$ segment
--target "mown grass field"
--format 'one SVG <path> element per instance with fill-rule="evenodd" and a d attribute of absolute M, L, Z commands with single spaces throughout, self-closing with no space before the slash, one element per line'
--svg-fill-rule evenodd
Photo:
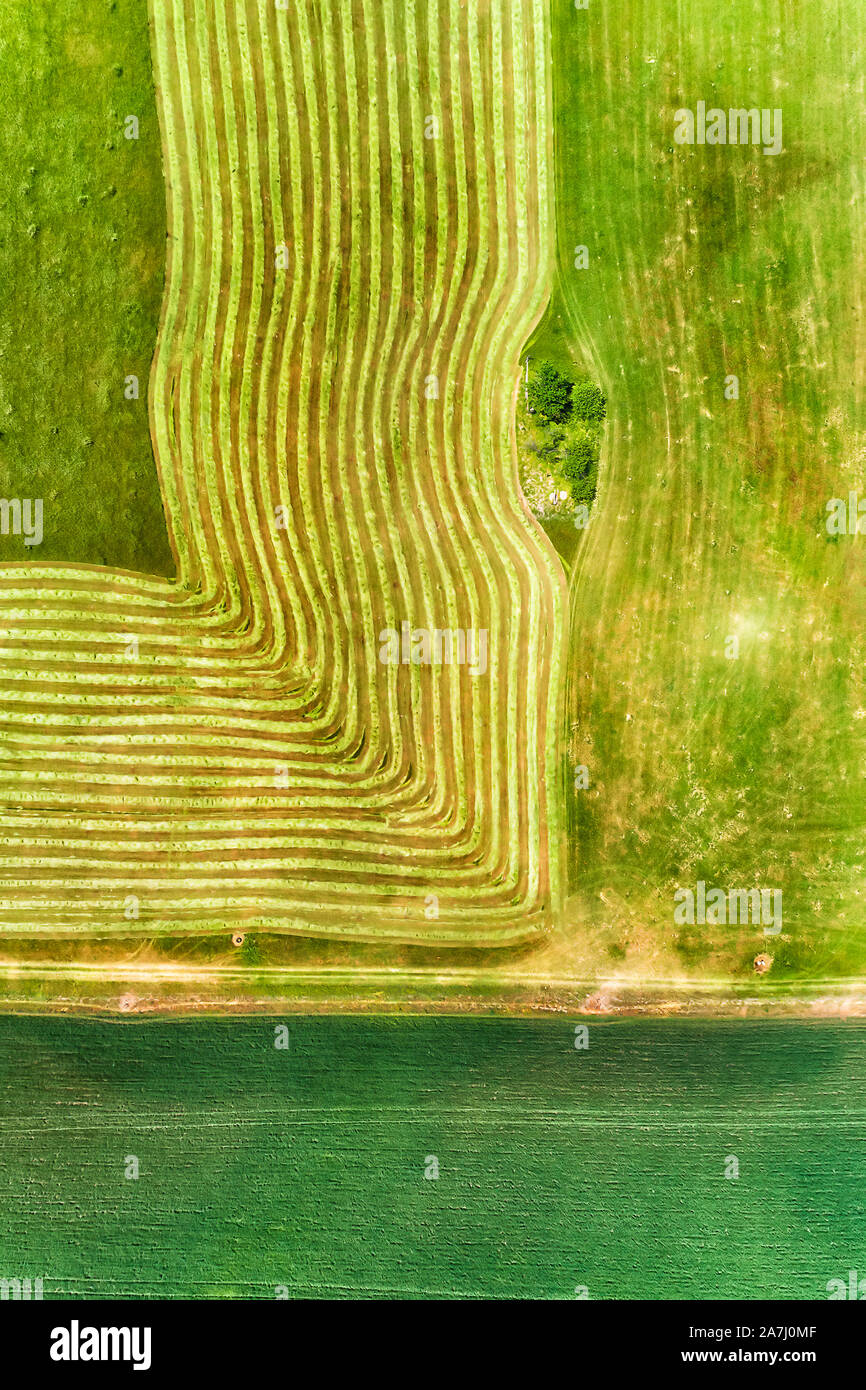
<path fill-rule="evenodd" d="M 17 566 L 0 587 L 1 1000 L 17 1008 L 244 1008 L 548 1010 L 545 1021 L 287 1017 L 288 1049 L 273 1047 L 279 1017 L 113 1023 L 54 1018 L 0 1017 L 0 1279 L 43 1278 L 46 1297 L 362 1297 L 817 1298 L 864 1263 L 864 1023 L 588 1019 L 589 1050 L 577 1050 L 571 1009 L 604 1008 L 618 983 L 655 982 L 700 996 L 709 984 L 747 1010 L 862 976 L 859 552 L 820 535 L 824 496 L 844 494 L 859 465 L 859 187 L 849 79 L 861 52 L 854 5 L 788 10 L 736 0 L 721 17 L 703 0 L 679 17 L 658 0 L 578 11 L 551 0 L 559 280 L 535 348 L 604 382 L 610 415 L 599 504 L 572 571 L 568 759 L 558 718 L 562 574 L 520 505 L 509 429 L 518 361 L 552 280 L 546 7 L 536 0 L 271 6 L 263 1 L 153 0 L 150 11 L 168 195 L 167 290 L 148 406 L 177 582 L 82 568 L 90 558 L 124 569 L 79 507 L 82 547 L 62 569 Z M 369 638 L 405 613 L 417 621 L 486 625 L 502 637 L 487 688 L 378 667 Z M 673 932 L 673 887 L 698 879 L 784 887 L 786 923 L 769 977 L 752 976 L 755 933 Z M 716 92 L 720 101 L 785 107 L 786 153 L 775 162 L 749 151 L 672 150 L 672 111 Z M 78 39 L 56 64 L 88 70 L 94 111 L 109 121 L 128 67 L 133 22 L 115 73 L 102 27 L 134 10 L 121 0 L 67 18 Z M 151 291 L 84 265 L 82 285 L 114 319 L 90 355 L 147 318 Z M 559 789 L 585 760 L 592 782 L 572 808 L 565 921 L 536 949 L 559 904 Z M 112 224 L 93 209 L 104 171 L 94 156 L 92 179 L 50 184 L 52 215 L 75 200 L 89 253 Z M 154 271 L 162 203 L 148 202 L 137 274 Z M 121 467 L 98 500 L 116 514 L 131 492 Z M 740 369 L 741 400 L 721 402 L 722 377 Z M 588 271 L 568 271 L 573 244 L 590 246 Z M 51 298 L 67 325 L 79 312 L 71 293 Z M 446 112 L 435 140 L 423 135 L 429 110 Z M 729 631 L 742 638 L 736 664 L 721 655 Z M 16 259 L 8 270 L 24 286 L 34 267 Z"/>
<path fill-rule="evenodd" d="M 68 981 L 95 1007 L 246 995 L 270 999 L 417 1006 L 463 990 L 474 1008 L 551 988 L 565 1007 L 643 987 L 759 998 L 856 995 L 864 977 L 864 618 L 862 538 L 826 535 L 825 501 L 860 486 L 863 452 L 861 127 L 856 118 L 862 39 L 854 0 L 799 9 L 794 34 L 780 5 L 737 0 L 723 11 L 698 0 L 673 17 L 662 0 L 578 11 L 566 0 L 376 8 L 299 5 L 284 16 L 253 0 L 239 13 L 198 0 L 153 0 L 151 26 L 168 194 L 169 247 L 163 320 L 150 397 L 151 424 L 179 583 L 14 570 L 3 590 L 0 918 L 9 954 L 29 967 L 2 987 L 13 1005 L 63 994 L 50 963 L 81 965 Z M 562 718 L 564 575 L 520 504 L 510 435 L 518 360 L 527 349 L 602 383 L 608 402 L 599 493 L 587 534 L 567 547 L 570 595 L 566 717 Z M 381 666 L 374 634 L 406 615 L 424 624 L 487 627 L 496 640 L 490 680 Z M 784 151 L 673 144 L 674 111 L 697 103 L 782 108 Z M 759 926 L 675 924 L 674 892 L 696 885 L 782 890 L 784 931 L 768 940 Z M 433 139 L 424 130 L 428 111 L 446 112 Z M 757 979 L 752 961 L 769 950 L 771 973 Z M 229 945 L 234 927 L 249 933 L 242 953 Z M 471 948 L 499 946 L 485 965 Z"/>
<path fill-rule="evenodd" d="M 0 563 L 61 560 L 167 575 L 173 570 L 148 423 L 147 386 L 160 314 L 165 256 L 165 196 L 145 0 L 53 0 L 44 6 L 6 0 L 0 13 L 0 85 L 4 107 L 0 136 L 0 497 L 44 499 L 44 537 L 40 546 L 24 547 L 21 536 L 0 535 Z M 124 121 L 129 113 L 139 117 L 139 139 L 124 139 Z M 126 400 L 123 382 L 133 373 L 140 379 L 139 399 Z"/>
<path fill-rule="evenodd" d="M 305 1297 L 573 1297 L 581 1285 L 591 1299 L 826 1298 L 828 1281 L 863 1267 L 866 1227 L 863 1191 L 866 1100 L 863 1024 L 628 1022 L 590 1024 L 588 1050 L 576 1052 L 570 1021 L 296 1019 L 289 1022 L 289 1050 L 274 1049 L 274 1019 L 129 1025 L 4 1018 L 0 1022 L 0 1209 L 0 1277 L 43 1277 L 45 1297 L 273 1297 L 278 1286 Z M 138 1180 L 123 1176 L 130 1155 L 139 1158 Z M 439 1180 L 423 1177 L 431 1155 L 439 1160 Z M 730 1156 L 739 1160 L 738 1179 L 723 1176 Z"/>
<path fill-rule="evenodd" d="M 555 360 L 577 356 L 608 393 L 608 421 L 596 515 L 579 549 L 571 580 L 568 765 L 588 765 L 591 787 L 571 795 L 569 844 L 571 893 L 563 951 L 575 933 L 593 939 L 600 968 L 623 974 L 744 977 L 761 942 L 759 931 L 728 926 L 674 927 L 672 898 L 677 885 L 755 886 L 783 889 L 784 931 L 771 945 L 774 975 L 803 980 L 863 978 L 866 952 L 864 897 L 866 578 L 862 537 L 827 537 L 825 501 L 864 487 L 863 138 L 859 86 L 864 57 L 862 6 L 850 0 L 819 6 L 740 0 L 721 6 L 700 0 L 676 8 L 660 0 L 633 0 L 576 12 L 569 0 L 552 0 L 558 264 L 555 298 L 531 351 Z M 770 157 L 753 147 L 674 145 L 674 111 L 709 106 L 782 108 L 784 152 Z M 574 270 L 574 247 L 588 246 L 589 268 Z M 724 399 L 727 375 L 739 376 L 739 400 Z M 726 658 L 726 639 L 739 638 L 739 656 Z"/>
<path fill-rule="evenodd" d="M 513 388 L 521 345 L 545 306 L 553 246 L 548 197 L 547 18 L 542 0 L 484 3 L 293 5 L 281 12 L 268 0 L 152 0 L 149 19 L 167 198 L 168 255 L 160 331 L 147 404 L 177 579 L 23 565 L 5 570 L 0 588 L 0 804 L 6 833 L 0 853 L 0 928 L 14 937 L 127 934 L 132 920 L 144 937 L 251 930 L 466 946 L 520 942 L 543 933 L 562 902 L 562 859 L 555 749 L 561 701 L 565 590 L 554 554 L 522 505 L 511 441 Z M 384 661 L 381 634 L 403 628 L 485 636 L 484 670 L 461 659 Z"/>

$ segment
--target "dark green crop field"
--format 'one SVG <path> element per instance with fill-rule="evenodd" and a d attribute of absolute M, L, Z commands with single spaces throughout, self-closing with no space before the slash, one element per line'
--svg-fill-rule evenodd
<path fill-rule="evenodd" d="M 165 196 L 145 0 L 54 0 L 45 6 L 6 0 L 0 9 L 0 88 L 4 100 L 0 129 L 0 496 L 42 500 L 44 537 L 40 545 L 25 546 L 21 535 L 0 535 L 0 562 L 65 560 L 164 574 L 173 572 L 147 419 L 147 382 L 157 334 L 163 285 L 166 227 Z M 126 379 L 138 377 L 138 399 L 126 399 Z M 139 119 L 138 139 L 125 137 L 129 115 Z"/>
<path fill-rule="evenodd" d="M 288 1049 L 275 1049 L 275 1019 L 127 1024 L 7 1017 L 0 1019 L 0 1278 L 43 1277 L 45 1296 L 275 1297 L 280 1286 L 292 1296 L 516 1296 L 614 1298 L 826 1298 L 828 1281 L 866 1267 L 866 1028 L 863 1023 L 590 1022 L 587 1050 L 575 1050 L 573 1022 L 326 1018 L 289 1020 Z M 124 1176 L 132 1157 L 139 1159 L 138 1179 Z"/>

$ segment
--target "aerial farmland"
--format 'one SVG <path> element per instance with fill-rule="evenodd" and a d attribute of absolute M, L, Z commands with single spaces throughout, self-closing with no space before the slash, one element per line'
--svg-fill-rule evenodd
<path fill-rule="evenodd" d="M 866 628 L 862 82 L 866 63 L 859 0 L 788 7 L 774 0 L 265 0 L 6 0 L 0 20 L 0 275 L 0 1055 L 25 1057 L 43 1089 L 12 1073 L 0 1095 L 0 1134 L 24 1133 L 40 1163 L 10 1151 L 0 1165 L 0 1292 L 36 1270 L 47 1299 L 401 1298 L 824 1299 L 836 1273 L 864 1267 L 862 1062 L 866 1036 Z M 629 1229 L 621 1190 L 635 1171 L 647 1173 Z M 331 1073 L 333 1056 L 352 1056 L 354 1083 Z M 708 1242 L 691 1249 L 692 1210 Z"/>

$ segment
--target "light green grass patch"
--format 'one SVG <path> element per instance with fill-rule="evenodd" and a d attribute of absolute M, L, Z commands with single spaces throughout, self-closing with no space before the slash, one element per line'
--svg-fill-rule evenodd
<path fill-rule="evenodd" d="M 4 109 L 0 132 L 0 496 L 43 500 L 44 540 L 26 548 L 20 536 L 0 535 L 0 562 L 65 560 L 166 575 L 173 572 L 147 419 L 147 384 L 159 319 L 165 255 L 165 199 L 145 0 L 55 0 L 45 6 L 7 0 L 0 13 L 0 86 Z M 133 373 L 139 380 L 139 399 L 125 399 L 123 382 Z M 123 138 L 126 116 L 139 117 L 139 139 Z"/>

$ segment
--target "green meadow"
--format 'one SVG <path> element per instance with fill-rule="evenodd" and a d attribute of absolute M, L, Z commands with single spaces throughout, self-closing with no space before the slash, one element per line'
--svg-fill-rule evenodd
<path fill-rule="evenodd" d="M 492 1297 L 599 1298 L 827 1298 L 827 1282 L 866 1268 L 864 1024 L 592 1021 L 586 1050 L 575 1050 L 573 1021 L 299 1018 L 288 1020 L 288 1048 L 275 1049 L 275 1019 L 126 1024 L 6 1017 L 0 1019 L 0 1277 L 43 1277 L 45 1297 L 276 1297 Z M 132 1158 L 138 1159 L 138 1178 L 125 1177 Z"/>
<path fill-rule="evenodd" d="M 866 443 L 863 391 L 863 135 L 858 87 L 864 48 L 859 0 L 790 7 L 779 0 L 694 1 L 673 11 L 667 0 L 624 0 L 614 8 L 551 0 L 552 110 L 558 264 L 550 306 L 527 351 L 602 385 L 608 403 L 592 522 L 579 537 L 561 516 L 550 526 L 569 573 L 570 632 L 566 710 L 556 749 L 567 794 L 568 898 L 560 927 L 526 964 L 527 974 L 561 980 L 710 985 L 802 994 L 845 989 L 866 974 L 866 688 L 866 573 L 862 537 L 827 533 L 826 502 L 862 488 Z M 169 574 L 171 566 L 148 428 L 146 391 L 164 284 L 165 202 L 145 0 L 53 4 L 48 15 L 13 0 L 0 16 L 0 69 L 9 116 L 2 129 L 0 260 L 6 289 L 0 307 L 0 494 L 45 499 L 45 540 L 37 550 L 0 535 L 0 561 L 59 559 Z M 759 888 L 783 893 L 783 931 L 769 938 L 753 925 L 674 922 L 674 894 L 699 882 L 724 890 Z M 677 145 L 676 111 L 697 106 L 782 110 L 781 153 L 767 155 L 760 145 Z M 773 956 L 768 976 L 752 973 L 757 951 Z M 237 957 L 252 966 L 274 964 L 262 932 L 261 958 Z M 124 139 L 125 117 L 139 115 L 140 139 Z M 123 380 L 138 375 L 140 399 L 124 399 Z M 329 948 L 310 943 L 310 955 L 327 963 Z"/>
<path fill-rule="evenodd" d="M 6 0 L 0 12 L 0 87 L 4 108 L 0 144 L 0 496 L 44 500 L 44 540 L 26 548 L 20 535 L 0 535 L 0 562 L 64 560 L 163 574 L 173 572 L 148 425 L 147 384 L 161 309 L 166 237 L 165 196 L 145 0 L 54 0 L 45 6 Z M 125 381 L 134 374 L 139 380 L 139 399 L 126 399 Z M 126 116 L 139 118 L 138 139 L 124 138 Z"/>
<path fill-rule="evenodd" d="M 596 506 L 570 571 L 571 621 L 566 778 L 584 764 L 591 785 L 570 794 L 568 935 L 594 934 L 599 964 L 625 973 L 741 977 L 764 946 L 774 954 L 773 977 L 816 982 L 863 977 L 866 960 L 864 829 L 866 822 L 866 576 L 862 537 L 827 535 L 826 502 L 863 488 L 866 441 L 863 389 L 864 131 L 859 81 L 864 59 L 863 7 L 854 0 L 790 7 L 776 0 L 693 1 L 677 8 L 662 0 L 630 0 L 577 12 L 569 0 L 552 0 L 558 275 L 551 306 L 531 345 L 532 355 L 575 366 L 602 383 L 609 403 Z M 700 880 L 727 889 L 758 886 L 783 890 L 784 932 L 772 941 L 732 925 L 675 927 L 673 893 Z M 708 107 L 782 109 L 782 153 L 767 156 L 759 146 L 675 144 L 675 111 Z M 574 268 L 580 245 L 589 251 L 586 268 Z"/>

